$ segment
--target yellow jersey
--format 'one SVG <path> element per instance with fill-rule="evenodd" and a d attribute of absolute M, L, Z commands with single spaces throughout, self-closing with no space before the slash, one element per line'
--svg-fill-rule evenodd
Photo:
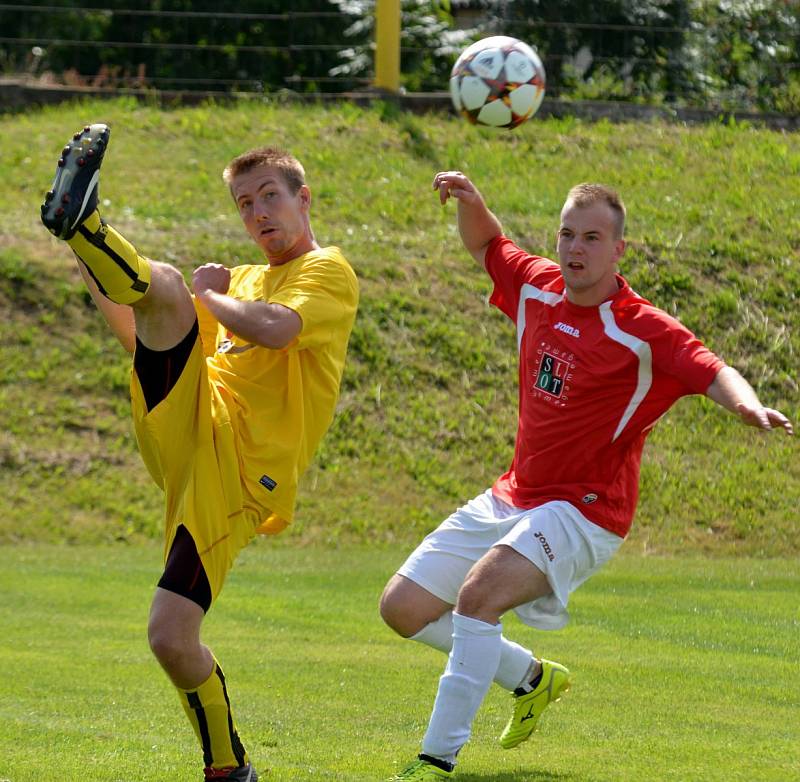
<path fill-rule="evenodd" d="M 228 331 L 196 300 L 200 332 L 210 383 L 216 387 L 215 397 L 223 401 L 234 432 L 245 505 L 261 510 L 263 521 L 256 531 L 269 535 L 283 530 L 293 519 L 298 482 L 332 420 L 338 398 L 347 345 L 354 321 L 358 302 L 358 282 L 353 271 L 337 246 L 317 249 L 276 267 L 266 264 L 233 267 L 228 295 L 244 301 L 262 301 L 283 305 L 301 316 L 302 330 L 286 348 L 274 349 L 253 345 Z"/>

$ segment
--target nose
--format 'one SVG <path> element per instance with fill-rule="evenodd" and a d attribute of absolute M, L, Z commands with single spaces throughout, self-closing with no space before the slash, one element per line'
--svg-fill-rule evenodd
<path fill-rule="evenodd" d="M 268 220 L 269 214 L 266 206 L 260 198 L 255 202 L 254 209 L 254 216 L 257 222 L 262 222 Z"/>
<path fill-rule="evenodd" d="M 582 254 L 584 249 L 583 244 L 580 237 L 575 236 L 570 239 L 568 243 L 568 249 L 571 255 L 578 255 Z"/>

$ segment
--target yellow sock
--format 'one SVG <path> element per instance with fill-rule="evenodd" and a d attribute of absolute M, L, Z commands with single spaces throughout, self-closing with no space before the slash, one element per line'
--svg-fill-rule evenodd
<path fill-rule="evenodd" d="M 110 226 L 102 222 L 99 213 L 96 211 L 83 222 L 74 236 L 66 241 L 87 267 L 102 294 L 116 303 L 130 305 L 142 298 L 149 288 L 151 271 L 149 261 L 138 254 L 134 246 Z"/>
<path fill-rule="evenodd" d="M 214 658 L 214 669 L 209 679 L 193 690 L 178 690 L 181 702 L 203 748 L 205 767 L 221 768 L 238 767 L 248 763 L 248 757 L 238 735 L 228 697 L 223 672 Z"/>

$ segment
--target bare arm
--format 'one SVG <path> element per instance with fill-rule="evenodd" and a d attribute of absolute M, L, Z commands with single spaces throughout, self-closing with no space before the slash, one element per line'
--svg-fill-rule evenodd
<path fill-rule="evenodd" d="M 740 417 L 743 423 L 764 430 L 771 430 L 775 428 L 783 428 L 789 435 L 793 434 L 793 428 L 791 422 L 779 411 L 763 407 L 754 390 L 746 380 L 732 367 L 723 367 L 707 390 L 706 395 L 715 402 Z"/>
<path fill-rule="evenodd" d="M 451 196 L 456 197 L 458 204 L 457 216 L 459 232 L 464 246 L 477 261 L 483 265 L 488 244 L 496 237 L 502 234 L 502 226 L 499 220 L 487 207 L 480 193 L 468 178 L 459 171 L 438 172 L 434 179 L 433 187 L 439 191 L 440 202 L 444 205 Z"/>
<path fill-rule="evenodd" d="M 253 344 L 272 349 L 280 349 L 286 347 L 299 333 L 302 327 L 301 317 L 292 310 L 279 304 L 272 304 L 262 301 L 242 301 L 226 295 L 230 282 L 230 272 L 226 267 L 216 264 L 206 264 L 197 268 L 193 274 L 192 287 L 196 296 L 223 326 L 241 338 Z"/>
<path fill-rule="evenodd" d="M 77 259 L 80 272 L 95 304 L 107 322 L 112 331 L 123 347 L 129 354 L 133 354 L 135 347 L 135 334 L 136 334 L 133 310 L 130 306 L 118 304 L 105 297 L 99 290 L 96 283 L 89 273 L 83 262 Z"/>

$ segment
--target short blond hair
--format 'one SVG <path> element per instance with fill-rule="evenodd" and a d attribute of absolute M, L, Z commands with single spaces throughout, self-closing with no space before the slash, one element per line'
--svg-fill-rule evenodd
<path fill-rule="evenodd" d="M 269 167 L 277 169 L 294 195 L 305 183 L 305 171 L 301 163 L 292 155 L 284 150 L 274 147 L 266 146 L 252 149 L 234 158 L 226 167 L 223 172 L 223 180 L 231 189 L 234 178 L 251 170 L 258 167 Z"/>
<path fill-rule="evenodd" d="M 615 238 L 621 239 L 624 234 L 626 215 L 626 208 L 618 193 L 613 189 L 602 184 L 582 183 L 572 187 L 567 196 L 566 203 L 571 203 L 580 208 L 587 207 L 599 202 L 607 204 L 613 212 L 615 221 Z"/>

